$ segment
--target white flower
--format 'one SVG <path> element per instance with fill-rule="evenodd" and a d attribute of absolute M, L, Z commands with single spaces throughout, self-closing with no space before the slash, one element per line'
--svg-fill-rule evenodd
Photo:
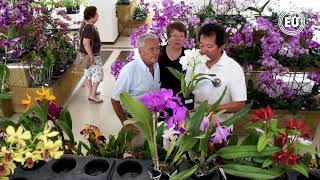
<path fill-rule="evenodd" d="M 172 143 L 176 142 L 178 140 L 179 136 L 179 131 L 174 130 L 173 126 L 172 128 L 165 130 L 164 131 L 163 136 L 162 134 L 163 140 L 163 147 L 166 151 L 170 148 L 171 144 Z"/>
<path fill-rule="evenodd" d="M 210 60 L 207 56 L 203 55 L 200 54 L 200 50 L 196 49 L 192 49 L 192 50 L 189 49 L 184 51 L 185 54 L 186 55 L 180 58 L 179 62 L 182 66 L 183 70 L 185 70 L 189 68 L 193 68 L 198 65 L 200 64 L 204 64 L 209 60 Z"/>

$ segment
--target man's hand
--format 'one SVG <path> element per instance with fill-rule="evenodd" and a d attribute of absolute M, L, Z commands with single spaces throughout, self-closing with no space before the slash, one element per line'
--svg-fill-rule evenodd
<path fill-rule="evenodd" d="M 124 127 L 124 128 L 127 133 L 130 129 L 134 135 L 136 135 L 141 132 L 140 131 L 134 124 L 126 124 Z"/>

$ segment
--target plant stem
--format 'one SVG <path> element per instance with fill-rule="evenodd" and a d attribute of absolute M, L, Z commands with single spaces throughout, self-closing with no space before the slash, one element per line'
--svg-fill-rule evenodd
<path fill-rule="evenodd" d="M 157 149 L 156 134 L 157 134 L 156 132 L 157 118 L 157 114 L 155 113 L 153 113 L 153 135 L 154 151 L 154 164 L 156 169 L 159 170 L 159 161 Z"/>

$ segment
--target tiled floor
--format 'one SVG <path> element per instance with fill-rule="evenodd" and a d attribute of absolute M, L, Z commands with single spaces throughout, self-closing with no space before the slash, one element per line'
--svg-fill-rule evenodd
<path fill-rule="evenodd" d="M 107 139 L 110 134 L 117 134 L 120 129 L 121 129 L 122 125 L 113 110 L 110 100 L 113 89 L 115 85 L 115 78 L 111 75 L 110 70 L 110 66 L 112 62 L 114 62 L 119 55 L 121 51 L 133 50 L 128 41 L 128 37 L 119 37 L 115 43 L 111 43 L 103 44 L 102 51 L 107 51 L 112 50 L 112 53 L 103 67 L 104 73 L 104 79 L 97 90 L 101 92 L 100 97 L 105 101 L 100 104 L 95 104 L 88 101 L 87 96 L 87 89 L 82 86 L 83 78 L 80 82 L 69 99 L 66 104 L 71 114 L 73 122 L 73 131 L 76 142 L 77 140 L 86 141 L 80 134 L 80 132 L 86 124 L 92 124 L 97 126 L 101 129 L 102 133 Z"/>

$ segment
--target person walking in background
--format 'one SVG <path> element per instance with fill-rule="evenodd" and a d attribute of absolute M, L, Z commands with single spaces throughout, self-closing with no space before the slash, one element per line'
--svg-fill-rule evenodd
<path fill-rule="evenodd" d="M 81 26 L 79 30 L 80 40 L 80 47 L 79 51 L 85 54 L 84 58 L 88 58 L 88 68 L 84 70 L 84 75 L 86 79 L 85 81 L 86 87 L 87 85 L 89 95 L 88 100 L 92 102 L 98 103 L 102 103 L 104 101 L 98 97 L 97 88 L 102 81 L 104 76 L 100 54 L 101 47 L 101 43 L 99 33 L 97 28 L 94 24 L 98 21 L 99 15 L 95 6 L 87 6 L 84 11 L 84 21 Z"/>

